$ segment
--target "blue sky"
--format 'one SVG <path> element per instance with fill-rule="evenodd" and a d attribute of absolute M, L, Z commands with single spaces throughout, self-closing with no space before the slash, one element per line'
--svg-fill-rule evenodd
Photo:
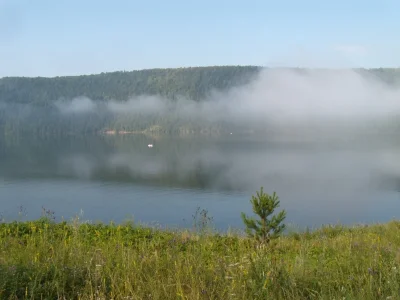
<path fill-rule="evenodd" d="M 315 0 L 245 1 L 205 0 L 191 1 L 165 0 L 161 1 L 85 0 L 0 0 L 0 76 L 47 76 L 88 74 L 120 70 L 215 65 L 249 65 L 331 67 L 400 67 L 400 17 L 400 1 L 379 0 L 339 0 L 331 1 Z"/>

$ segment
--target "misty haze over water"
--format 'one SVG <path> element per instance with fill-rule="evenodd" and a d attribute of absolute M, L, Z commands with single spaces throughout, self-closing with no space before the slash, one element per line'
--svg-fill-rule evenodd
<path fill-rule="evenodd" d="M 55 211 L 58 221 L 62 216 L 68 219 L 84 210 L 84 219 L 118 222 L 133 216 L 136 221 L 155 222 L 171 226 L 190 226 L 191 217 L 197 207 L 207 209 L 213 217 L 218 228 L 241 227 L 240 211 L 250 212 L 250 197 L 262 184 L 267 192 L 276 191 L 281 199 L 282 208 L 288 209 L 288 221 L 301 226 L 316 226 L 321 224 L 341 222 L 348 223 L 384 221 L 395 217 L 400 206 L 398 190 L 400 182 L 400 165 L 396 165 L 400 144 L 389 140 L 379 142 L 363 141 L 349 146 L 345 143 L 335 146 L 305 143 L 273 143 L 263 140 L 235 140 L 232 135 L 221 139 L 180 139 L 162 138 L 157 140 L 147 137 L 137 136 L 56 139 L 38 140 L 29 139 L 18 142 L 1 144 L 0 197 L 3 216 L 7 219 L 17 219 L 20 204 L 26 209 L 28 219 L 40 216 L 42 206 Z M 148 148 L 147 143 L 154 143 L 154 148 Z"/>
<path fill-rule="evenodd" d="M 17 218 L 19 205 L 24 206 L 30 219 L 40 215 L 42 206 L 55 211 L 57 218 L 70 218 L 83 210 L 85 220 L 120 221 L 133 215 L 135 220 L 147 222 L 155 221 L 165 225 L 190 225 L 192 215 L 197 207 L 207 209 L 213 217 L 218 228 L 241 227 L 240 211 L 251 212 L 250 198 L 262 185 L 268 193 L 276 190 L 281 200 L 281 207 L 288 210 L 287 221 L 302 226 L 314 226 L 335 222 L 349 223 L 385 221 L 398 216 L 399 207 L 400 169 L 398 156 L 400 145 L 397 121 L 400 111 L 400 90 L 394 86 L 389 86 L 371 76 L 365 76 L 350 70 L 340 70 L 331 72 L 278 70 L 273 72 L 262 72 L 248 84 L 223 91 L 214 91 L 203 101 L 195 102 L 188 99 L 179 99 L 173 103 L 159 96 L 139 96 L 122 102 L 114 100 L 103 102 L 83 97 L 54 102 L 60 117 L 86 118 L 101 111 L 107 111 L 119 115 L 139 114 L 143 116 L 175 114 L 184 118 L 210 122 L 228 122 L 249 128 L 255 125 L 267 129 L 263 133 L 249 135 L 225 132 L 217 137 L 175 137 L 171 136 L 153 137 L 144 135 L 65 137 L 3 136 L 0 142 L 0 198 L 3 216 L 7 219 Z M 34 110 L 27 105 L 24 113 L 28 117 L 34 116 Z M 9 103 L 2 103 L 0 109 L 7 110 Z M 154 144 L 153 148 L 146 147 L 150 143 Z"/>

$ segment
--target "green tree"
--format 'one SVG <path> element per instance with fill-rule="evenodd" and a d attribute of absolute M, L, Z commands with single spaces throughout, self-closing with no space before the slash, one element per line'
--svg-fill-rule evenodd
<path fill-rule="evenodd" d="M 253 195 L 251 201 L 254 213 L 259 216 L 260 220 L 248 217 L 242 211 L 241 216 L 243 221 L 246 226 L 246 231 L 248 235 L 264 243 L 269 243 L 273 239 L 279 237 L 282 232 L 285 228 L 285 224 L 282 223 L 286 216 L 286 212 L 287 211 L 283 210 L 274 216 L 270 217 L 274 212 L 277 207 L 279 207 L 280 202 L 278 197 L 275 192 L 271 195 L 264 193 L 262 186 L 260 190 L 261 191 L 256 193 L 257 197 Z"/>

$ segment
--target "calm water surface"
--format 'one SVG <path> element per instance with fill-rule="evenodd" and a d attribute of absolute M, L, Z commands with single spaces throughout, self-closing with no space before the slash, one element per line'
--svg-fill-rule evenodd
<path fill-rule="evenodd" d="M 154 138 L 139 136 L 94 136 L 81 138 L 57 138 L 9 137 L 0 139 L 0 211 L 6 220 L 38 218 L 42 207 L 53 210 L 57 220 L 69 219 L 83 212 L 83 218 L 92 221 L 117 222 L 129 219 L 166 226 L 191 226 L 192 216 L 198 207 L 207 209 L 219 229 L 242 226 L 240 212 L 251 213 L 250 197 L 262 185 L 267 192 L 276 191 L 281 198 L 281 207 L 288 211 L 287 222 L 302 227 L 341 222 L 347 224 L 386 221 L 400 216 L 400 168 L 399 157 L 400 143 L 394 143 L 395 138 L 366 139 L 357 141 L 298 143 L 262 141 L 258 139 L 244 139 L 231 136 L 218 139 L 212 138 Z M 146 147 L 153 142 L 154 148 Z M 20 206 L 24 208 L 19 215 Z"/>

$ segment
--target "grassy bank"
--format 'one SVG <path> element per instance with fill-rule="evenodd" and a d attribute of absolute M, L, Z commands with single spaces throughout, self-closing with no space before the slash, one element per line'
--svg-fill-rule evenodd
<path fill-rule="evenodd" d="M 185 231 L 171 231 L 146 228 L 130 224 L 118 225 L 88 224 L 76 222 L 53 223 L 43 219 L 31 222 L 0 223 L 0 299 L 225 299 L 400 299 L 400 222 L 393 221 L 387 224 L 357 227 L 325 227 L 311 233 L 292 234 L 279 238 L 268 248 L 259 247 L 255 241 L 238 235 Z"/>

